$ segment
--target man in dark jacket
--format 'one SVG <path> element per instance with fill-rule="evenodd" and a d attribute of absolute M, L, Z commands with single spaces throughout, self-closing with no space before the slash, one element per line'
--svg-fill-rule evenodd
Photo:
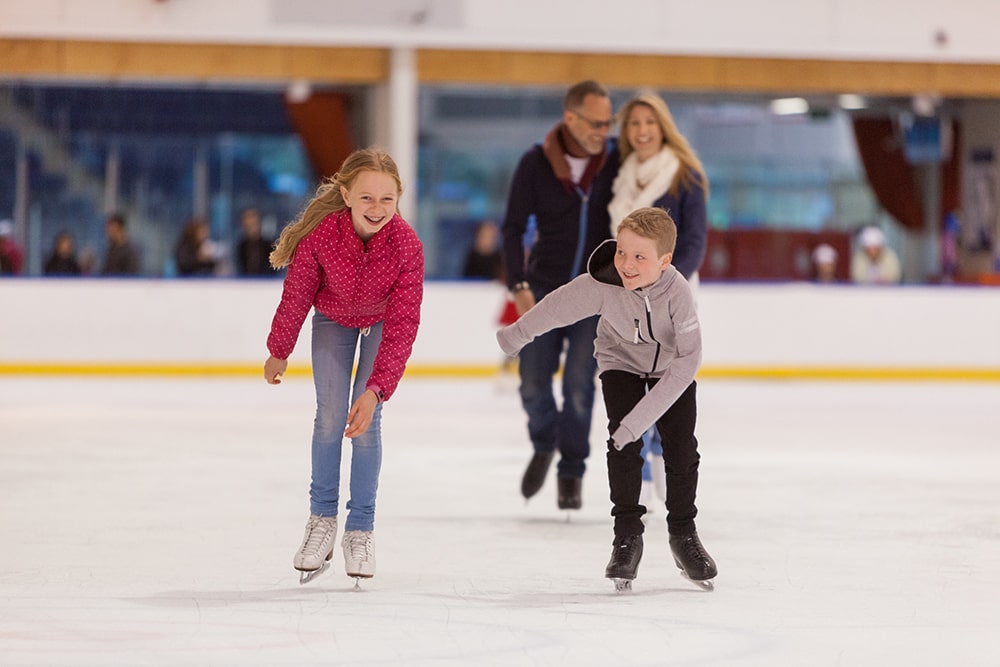
<path fill-rule="evenodd" d="M 504 262 L 508 285 L 519 314 L 525 313 L 547 294 L 586 271 L 586 260 L 599 244 L 610 237 L 608 206 L 617 163 L 607 160 L 609 131 L 612 121 L 612 104 L 607 90 L 595 81 L 583 81 L 572 86 L 565 95 L 563 119 L 548 133 L 541 144 L 534 145 L 522 157 L 513 177 L 502 229 Z M 522 494 L 528 499 L 540 490 L 557 449 L 561 454 L 557 467 L 559 509 L 581 508 L 581 482 L 590 448 L 589 439 L 595 390 L 596 362 L 594 352 L 597 318 L 592 317 L 546 333 L 524 347 L 519 356 L 521 402 L 528 416 L 528 431 L 535 452 L 522 478 Z M 562 382 L 562 407 L 557 406 L 552 383 L 564 351 Z M 530 230 L 536 235 L 528 253 L 525 248 L 525 236 Z"/>

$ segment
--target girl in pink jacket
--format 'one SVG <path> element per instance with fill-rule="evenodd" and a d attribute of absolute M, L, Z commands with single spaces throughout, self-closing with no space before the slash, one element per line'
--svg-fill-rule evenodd
<path fill-rule="evenodd" d="M 267 341 L 269 356 L 263 370 L 268 384 L 279 384 L 305 318 L 312 308 L 312 363 L 317 402 L 312 443 L 312 477 L 310 489 L 310 515 L 303 540 L 292 561 L 302 584 L 326 570 L 336 539 L 343 437 L 352 438 L 350 492 L 342 542 L 346 573 L 355 579 L 373 577 L 376 568 L 372 542 L 377 484 L 381 460 L 381 407 L 393 394 L 404 371 L 418 329 L 423 289 L 424 264 L 422 245 L 412 228 L 398 215 L 397 204 L 403 189 L 396 165 L 387 153 L 373 148 L 354 151 L 332 178 L 324 181 L 299 218 L 283 230 L 269 259 L 275 268 L 289 267 Z"/>

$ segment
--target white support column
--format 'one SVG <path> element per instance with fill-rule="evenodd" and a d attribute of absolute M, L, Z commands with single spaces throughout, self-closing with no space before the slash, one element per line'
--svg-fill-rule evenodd
<path fill-rule="evenodd" d="M 418 105 L 418 82 L 415 51 L 411 48 L 398 48 L 391 51 L 387 99 L 385 99 L 385 112 L 388 123 L 388 144 L 387 149 L 394 159 L 399 169 L 401 178 L 405 188 L 404 204 L 401 208 L 401 214 L 408 220 L 416 220 Z"/>

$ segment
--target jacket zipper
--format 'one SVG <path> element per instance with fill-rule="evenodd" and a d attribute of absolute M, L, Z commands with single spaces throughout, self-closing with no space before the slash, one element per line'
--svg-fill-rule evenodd
<path fill-rule="evenodd" d="M 573 280 L 580 272 L 580 267 L 583 256 L 583 252 L 587 236 L 587 218 L 589 199 L 589 192 L 585 192 L 578 185 L 574 188 L 581 199 L 580 217 L 578 222 L 579 228 L 578 243 L 575 252 L 571 273 L 568 279 Z"/>
<path fill-rule="evenodd" d="M 652 366 L 650 373 L 655 371 L 661 349 L 661 343 L 654 337 L 653 332 L 651 313 L 651 304 L 647 295 L 643 294 L 643 298 L 645 303 L 646 309 L 647 327 L 648 325 L 650 339 L 656 343 L 656 349 Z"/>

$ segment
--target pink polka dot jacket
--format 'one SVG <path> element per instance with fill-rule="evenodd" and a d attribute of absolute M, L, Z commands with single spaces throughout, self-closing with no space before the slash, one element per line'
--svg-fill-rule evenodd
<path fill-rule="evenodd" d="M 397 214 L 365 244 L 354 230 L 349 208 L 329 215 L 298 244 L 284 280 L 282 296 L 273 319 L 267 345 L 270 355 L 286 360 L 293 350 L 303 323 L 312 307 L 340 325 L 351 328 L 363 328 L 384 320 L 382 338 L 367 387 L 387 401 L 395 390 L 402 376 L 418 330 L 423 292 L 424 264 L 422 244 L 413 229 Z"/>

